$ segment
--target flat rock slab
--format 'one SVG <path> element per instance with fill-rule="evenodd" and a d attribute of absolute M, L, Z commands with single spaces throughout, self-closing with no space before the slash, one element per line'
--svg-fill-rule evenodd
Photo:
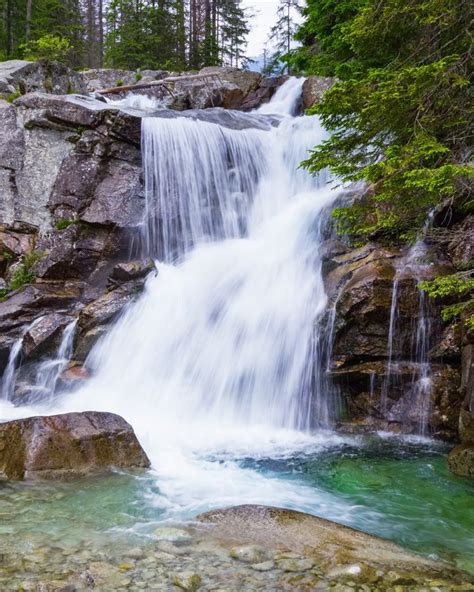
<path fill-rule="evenodd" d="M 303 571 L 314 567 L 320 573 L 337 580 L 347 578 L 359 583 L 370 584 L 378 590 L 383 581 L 404 582 L 408 587 L 438 580 L 438 584 L 457 583 L 467 587 L 458 588 L 464 590 L 473 589 L 474 579 L 469 575 L 451 568 L 447 563 L 432 561 L 405 550 L 394 543 L 330 521 L 297 511 L 257 505 L 243 505 L 208 512 L 198 516 L 197 520 L 210 526 L 209 535 L 223 544 L 234 545 L 234 553 L 243 553 L 241 545 L 257 545 L 270 552 L 277 550 L 284 553 L 276 559 L 281 563 L 280 568 L 286 571 Z"/>
<path fill-rule="evenodd" d="M 140 445 L 130 425 L 121 417 L 112 413 L 96 412 L 83 412 L 46 416 L 40 416 L 10 421 L 0 425 L 0 477 L 16 480 L 31 479 L 68 479 L 91 473 L 107 471 L 114 467 L 123 468 L 146 468 L 150 466 L 150 462 Z"/>

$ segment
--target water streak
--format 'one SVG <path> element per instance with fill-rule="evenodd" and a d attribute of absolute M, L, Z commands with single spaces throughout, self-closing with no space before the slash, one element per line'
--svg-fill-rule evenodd
<path fill-rule="evenodd" d="M 66 368 L 72 356 L 75 332 L 77 324 L 77 319 L 73 319 L 65 328 L 55 357 L 50 359 L 45 360 L 39 364 L 36 370 L 34 385 L 31 390 L 30 400 L 37 398 L 43 400 L 54 397 L 61 374 Z"/>

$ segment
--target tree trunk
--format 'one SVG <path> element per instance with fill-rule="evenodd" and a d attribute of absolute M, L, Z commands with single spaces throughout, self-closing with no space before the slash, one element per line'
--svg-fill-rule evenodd
<path fill-rule="evenodd" d="M 32 7 L 32 0 L 27 0 L 26 13 L 26 27 L 25 36 L 27 43 L 30 39 L 31 33 L 31 29 Z"/>

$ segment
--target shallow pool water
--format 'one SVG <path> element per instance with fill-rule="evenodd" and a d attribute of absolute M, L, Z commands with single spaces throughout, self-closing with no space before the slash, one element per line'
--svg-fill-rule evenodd
<path fill-rule="evenodd" d="M 235 458 L 231 461 L 242 469 L 266 479 L 270 491 L 273 483 L 277 488 L 284 482 L 305 492 L 300 498 L 289 497 L 285 505 L 319 515 L 392 540 L 421 554 L 441 558 L 464 569 L 474 572 L 472 553 L 474 546 L 474 487 L 471 481 L 450 474 L 446 467 L 446 448 L 442 445 L 426 441 L 411 441 L 393 437 L 372 436 L 343 442 L 330 448 L 311 453 L 285 454 L 279 457 Z M 85 479 L 71 483 L 0 483 L 0 534 L 3 549 L 9 552 L 2 562 L 16 570 L 22 561 L 35 561 L 53 572 L 68 554 L 80 560 L 80 553 L 100 555 L 112 547 L 114 554 L 135 545 L 145 545 L 156 538 L 155 530 L 172 521 L 163 501 L 159 475 L 152 470 L 144 474 L 117 473 L 108 476 Z M 217 466 L 230 461 L 214 456 L 207 461 Z M 171 523 L 176 526 L 176 517 Z"/>

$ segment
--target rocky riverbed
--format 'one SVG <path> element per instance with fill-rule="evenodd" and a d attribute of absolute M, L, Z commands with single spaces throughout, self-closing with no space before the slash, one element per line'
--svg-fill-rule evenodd
<path fill-rule="evenodd" d="M 474 584 L 472 577 L 439 562 L 433 562 L 407 552 L 391 543 L 339 525 L 301 513 L 262 506 L 241 506 L 199 515 L 196 522 L 189 524 L 172 524 L 156 527 L 144 542 L 128 547 L 119 533 L 113 545 L 110 539 L 98 548 L 95 541 L 84 547 L 52 541 L 49 545 L 37 546 L 34 534 L 24 540 L 30 551 L 20 555 L 8 549 L 3 555 L 0 570 L 0 582 L 4 591 L 34 591 L 69 592 L 94 589 L 98 590 L 131 591 L 151 590 L 162 591 L 239 591 L 274 590 L 354 592 L 391 591 L 469 592 Z"/>

